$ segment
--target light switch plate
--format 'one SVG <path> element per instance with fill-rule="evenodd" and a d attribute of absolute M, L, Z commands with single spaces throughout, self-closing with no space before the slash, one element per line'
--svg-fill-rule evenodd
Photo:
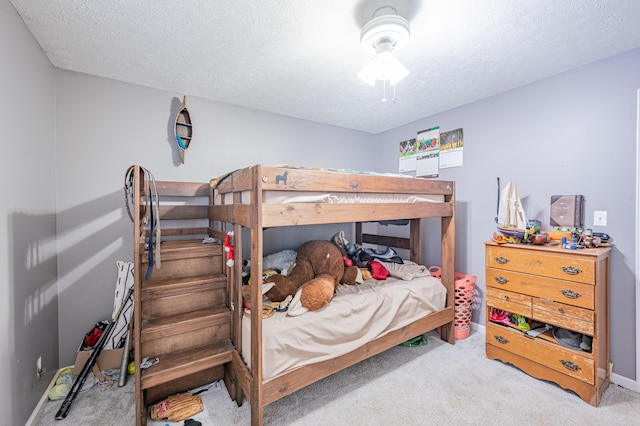
<path fill-rule="evenodd" d="M 594 223 L 593 221 L 594 226 L 607 226 L 607 211 L 594 211 Z"/>

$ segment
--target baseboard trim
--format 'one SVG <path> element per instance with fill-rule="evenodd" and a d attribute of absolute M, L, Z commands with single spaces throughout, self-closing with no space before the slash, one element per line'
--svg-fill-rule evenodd
<path fill-rule="evenodd" d="M 480 332 L 481 333 L 486 335 L 486 328 L 484 324 L 480 324 L 472 322 L 471 323 L 471 330 Z"/>
<path fill-rule="evenodd" d="M 613 373 L 611 375 L 611 382 L 622 387 L 635 392 L 640 393 L 640 389 L 638 385 L 638 381 L 630 379 L 626 377 Z"/>
<path fill-rule="evenodd" d="M 45 404 L 48 400 L 48 396 L 49 392 L 55 385 L 55 383 L 61 372 L 62 371 L 68 368 L 73 368 L 73 366 L 67 366 L 59 369 L 54 375 L 45 391 L 41 397 L 37 405 L 34 409 L 31 415 L 25 424 L 25 426 L 35 426 L 40 418 Z"/>

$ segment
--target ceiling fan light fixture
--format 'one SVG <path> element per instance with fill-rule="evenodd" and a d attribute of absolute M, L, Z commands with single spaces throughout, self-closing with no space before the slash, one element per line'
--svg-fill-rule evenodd
<path fill-rule="evenodd" d="M 363 69 L 357 76 L 373 87 L 376 80 L 390 81 L 390 85 L 394 85 L 410 73 L 393 55 L 393 52 L 398 50 L 405 46 L 409 39 L 410 33 L 409 24 L 407 20 L 397 14 L 394 8 L 387 6 L 378 9 L 371 20 L 365 24 L 361 31 L 360 41 L 364 50 L 368 53 L 375 56 Z"/>
<path fill-rule="evenodd" d="M 385 81 L 389 80 L 391 85 L 394 85 L 409 74 L 409 70 L 404 67 L 393 55 L 391 51 L 384 51 L 377 54 L 375 59 L 366 64 L 362 71 L 358 72 L 358 77 L 371 86 L 375 86 L 376 79 Z"/>

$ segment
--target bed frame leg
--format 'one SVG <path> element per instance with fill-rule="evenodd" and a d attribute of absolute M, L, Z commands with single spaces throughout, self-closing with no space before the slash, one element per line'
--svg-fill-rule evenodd
<path fill-rule="evenodd" d="M 453 323 L 447 323 L 440 327 L 440 331 L 441 339 L 448 342 L 448 343 L 453 344 L 455 343 L 455 337 L 453 331 Z"/>

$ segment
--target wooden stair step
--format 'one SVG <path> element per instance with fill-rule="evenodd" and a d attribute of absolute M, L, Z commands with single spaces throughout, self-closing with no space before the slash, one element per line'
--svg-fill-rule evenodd
<path fill-rule="evenodd" d="M 225 323 L 230 323 L 231 317 L 231 311 L 226 307 L 213 307 L 182 313 L 174 315 L 144 320 L 141 329 L 141 342 L 149 341 L 179 334 L 192 330 Z"/>
<path fill-rule="evenodd" d="M 192 374 L 227 363 L 231 361 L 235 349 L 229 340 L 226 340 L 218 343 L 164 355 L 157 364 L 147 369 L 141 369 L 141 385 L 142 389 L 146 389 Z"/>
<path fill-rule="evenodd" d="M 210 243 L 206 244 L 202 242 L 202 239 L 190 239 L 188 240 L 165 241 L 160 245 L 161 262 L 167 260 L 177 260 L 186 258 L 214 256 L 222 254 L 222 246 L 218 243 Z M 144 250 L 143 255 L 141 255 L 141 262 L 144 264 L 148 264 L 148 250 Z"/>
<path fill-rule="evenodd" d="M 222 274 L 209 274 L 192 277 L 187 277 L 172 279 L 166 279 L 154 281 L 150 281 L 143 283 L 142 290 L 140 297 L 140 301 L 146 301 L 154 298 L 181 295 L 191 292 L 197 292 L 215 289 L 222 289 L 226 288 L 227 282 L 227 277 Z"/>

